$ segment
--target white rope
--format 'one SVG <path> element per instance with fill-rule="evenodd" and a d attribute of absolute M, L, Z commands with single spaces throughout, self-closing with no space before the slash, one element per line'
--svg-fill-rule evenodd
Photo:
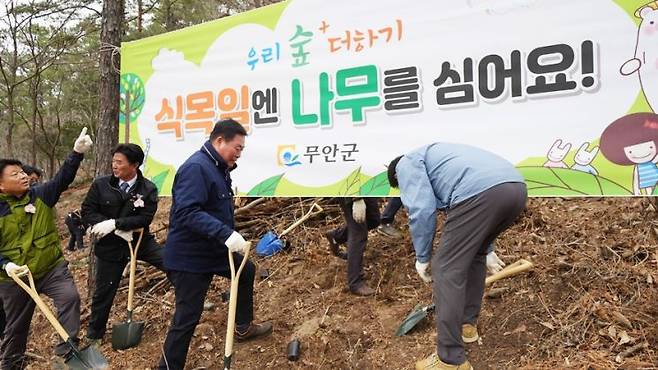
<path fill-rule="evenodd" d="M 100 52 L 102 53 L 107 52 L 111 52 L 111 64 L 114 71 L 118 74 L 120 74 L 120 69 L 117 69 L 116 66 L 115 59 L 117 55 L 120 55 L 120 47 L 108 43 L 102 42 L 101 41 Z"/>

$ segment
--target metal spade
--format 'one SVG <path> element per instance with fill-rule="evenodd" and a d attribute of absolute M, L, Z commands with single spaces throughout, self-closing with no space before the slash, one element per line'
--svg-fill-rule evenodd
<path fill-rule="evenodd" d="M 109 368 L 109 364 L 106 358 L 93 346 L 88 346 L 80 350 L 39 295 L 36 289 L 32 274 L 27 266 L 21 266 L 19 270 L 8 274 L 21 288 L 27 292 L 63 340 L 71 349 L 69 357 L 65 360 L 65 364 L 72 370 L 80 370 L 87 369 L 100 370 Z M 29 282 L 29 286 L 20 278 L 27 275 Z"/>
<path fill-rule="evenodd" d="M 135 278 L 137 259 L 137 252 L 142 240 L 144 228 L 134 232 L 139 232 L 139 238 L 134 248 L 129 240 L 128 245 L 131 255 L 130 264 L 129 287 L 128 295 L 127 318 L 125 322 L 113 325 L 112 334 L 112 348 L 116 350 L 130 348 L 138 345 L 141 340 L 145 323 L 142 321 L 133 321 L 133 302 Z"/>

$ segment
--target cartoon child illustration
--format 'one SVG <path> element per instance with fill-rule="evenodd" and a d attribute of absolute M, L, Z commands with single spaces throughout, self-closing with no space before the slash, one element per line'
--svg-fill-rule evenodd
<path fill-rule="evenodd" d="M 613 121 L 602 133 L 600 143 L 600 150 L 608 160 L 619 165 L 634 165 L 633 178 L 633 193 L 640 196 L 643 189 L 647 195 L 652 194 L 654 188 L 658 182 L 658 155 L 657 145 L 658 141 L 658 114 L 645 112 L 630 114 Z"/>
<path fill-rule="evenodd" d="M 658 61 L 658 1 L 653 1 L 641 7 L 635 12 L 635 16 L 642 19 L 638 29 L 634 58 L 628 60 L 621 66 L 620 71 L 621 75 L 628 76 L 637 73 L 643 92 L 649 104 L 655 113 L 658 108 L 658 68 L 656 68 Z"/>
<path fill-rule="evenodd" d="M 594 159 L 598 153 L 600 147 L 595 147 L 589 151 L 587 150 L 590 144 L 589 142 L 584 142 L 580 147 L 574 158 L 575 164 L 571 168 L 575 170 L 584 172 L 589 173 L 596 176 L 599 172 L 590 164 Z"/>
<path fill-rule="evenodd" d="M 569 168 L 564 161 L 564 159 L 571 147 L 571 144 L 569 143 L 562 144 L 562 139 L 557 139 L 553 144 L 547 153 L 547 157 L 548 161 L 544 163 L 543 167 L 556 168 Z"/>

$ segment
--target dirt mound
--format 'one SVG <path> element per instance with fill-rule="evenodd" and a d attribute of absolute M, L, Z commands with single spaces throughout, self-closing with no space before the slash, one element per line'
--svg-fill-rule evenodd
<path fill-rule="evenodd" d="M 488 291 L 496 291 L 495 298 L 486 298 L 478 325 L 482 338 L 480 342 L 468 346 L 470 360 L 476 369 L 577 369 L 658 369 L 658 294 L 656 286 L 658 259 L 656 210 L 647 199 L 590 198 L 586 199 L 531 199 L 524 218 L 497 241 L 498 255 L 509 264 L 523 257 L 535 263 L 535 269 L 529 273 L 495 283 Z M 322 233 L 342 221 L 339 208 L 323 199 L 324 213 L 309 220 L 286 237 L 291 246 L 289 250 L 268 259 L 254 258 L 260 269 L 269 271 L 269 277 L 257 280 L 255 310 L 258 320 L 273 320 L 275 329 L 271 337 L 237 345 L 232 364 L 239 369 L 285 368 L 360 369 L 412 369 L 414 362 L 434 352 L 436 336 L 433 317 L 402 338 L 393 335 L 400 322 L 415 305 L 431 302 L 431 289 L 417 278 L 413 265 L 414 256 L 406 226 L 402 227 L 405 237 L 396 241 L 372 232 L 364 260 L 366 277 L 378 294 L 366 299 L 351 295 L 345 287 L 346 264 L 329 254 Z M 153 369 L 160 356 L 160 348 L 173 313 L 174 291 L 160 272 L 140 264 L 135 317 L 147 322 L 142 343 L 138 347 L 123 351 L 112 351 L 109 332 L 101 348 L 115 369 Z M 222 300 L 222 292 L 228 291 L 228 281 L 218 277 L 213 282 L 207 298 L 207 306 L 191 344 L 187 364 L 188 369 L 218 369 L 222 367 L 227 303 Z M 255 241 L 268 230 L 281 231 L 307 211 L 313 199 L 270 199 L 238 216 L 238 224 L 246 236 Z M 34 321 L 28 349 L 35 359 L 31 369 L 47 369 L 56 335 L 39 313 Z M 84 250 L 66 254 L 83 299 L 83 333 L 88 320 L 89 302 L 86 289 L 88 251 Z M 81 187 L 67 192 L 59 203 L 60 219 L 72 208 L 79 206 L 86 189 Z M 125 320 L 126 286 L 119 290 L 108 326 Z M 302 354 L 297 363 L 286 360 L 286 345 L 293 336 L 301 338 Z M 163 198 L 153 229 L 166 228 L 170 199 Z M 398 225 L 406 225 L 406 214 L 401 211 L 396 220 Z M 157 237 L 162 240 L 166 235 L 162 230 Z"/>

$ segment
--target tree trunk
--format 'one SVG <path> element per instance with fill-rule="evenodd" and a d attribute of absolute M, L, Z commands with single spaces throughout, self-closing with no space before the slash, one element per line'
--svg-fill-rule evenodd
<path fill-rule="evenodd" d="M 140 36 L 143 30 L 143 24 L 142 26 L 143 20 L 143 1 L 141 0 L 137 0 L 137 31 Z"/>
<path fill-rule="evenodd" d="M 8 115 L 9 121 L 7 125 L 6 137 L 7 153 L 7 158 L 14 158 L 13 141 L 13 131 L 16 124 L 16 112 L 15 110 L 16 108 L 14 104 L 15 102 L 15 98 L 13 94 L 13 88 L 12 92 L 8 99 Z"/>
<path fill-rule="evenodd" d="M 56 170 L 56 148 L 55 149 L 54 147 L 48 156 L 48 172 L 49 176 L 51 179 L 55 176 Z"/>
<path fill-rule="evenodd" d="M 101 50 L 99 67 L 100 71 L 100 97 L 99 106 L 100 116 L 99 125 L 95 139 L 96 143 L 95 148 L 96 159 L 95 168 L 95 176 L 111 174 L 111 151 L 118 143 L 119 121 L 119 101 L 120 97 L 119 88 L 120 75 L 118 71 L 120 64 L 119 53 L 115 53 L 114 48 L 104 47 Z M 122 27 L 124 20 L 124 0 L 103 0 L 101 35 L 101 45 L 119 47 L 122 35 Z M 95 290 L 95 279 L 96 265 L 93 253 L 94 247 L 93 242 L 90 248 L 88 264 L 88 274 L 87 287 L 90 300 Z"/>
<path fill-rule="evenodd" d="M 96 142 L 95 149 L 96 157 L 95 176 L 106 175 L 111 172 L 111 149 L 118 144 L 119 114 L 119 65 L 120 61 L 118 53 L 115 54 L 113 49 L 105 46 L 101 49 L 100 62 L 100 116 L 98 132 L 96 134 Z M 120 47 L 124 14 L 124 0 L 103 0 L 101 39 L 101 45 Z"/>
<path fill-rule="evenodd" d="M 170 0 L 163 0 L 162 3 L 162 7 L 164 12 L 165 24 L 165 30 L 167 31 L 171 31 L 175 30 L 175 24 L 173 12 L 173 6 Z"/>
<path fill-rule="evenodd" d="M 32 123 L 31 142 L 32 146 L 31 151 L 31 166 L 37 166 L 37 117 L 39 106 L 40 73 L 39 69 L 37 64 L 37 71 L 34 79 L 31 83 L 31 92 L 30 90 L 32 101 L 32 118 L 31 116 Z"/>

